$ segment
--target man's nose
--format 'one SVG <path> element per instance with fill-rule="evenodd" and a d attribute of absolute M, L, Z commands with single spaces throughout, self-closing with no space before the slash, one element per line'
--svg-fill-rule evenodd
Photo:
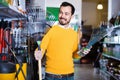
<path fill-rule="evenodd" d="M 65 14 L 62 14 L 61 17 L 64 18 L 65 18 Z"/>

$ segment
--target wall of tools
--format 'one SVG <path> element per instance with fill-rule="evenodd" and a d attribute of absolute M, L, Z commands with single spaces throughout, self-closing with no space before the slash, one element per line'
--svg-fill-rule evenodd
<path fill-rule="evenodd" d="M 45 25 L 46 24 L 45 17 L 45 10 L 40 6 L 30 6 L 25 8 L 25 4 L 24 7 L 24 11 L 23 11 L 19 8 L 22 8 L 23 6 L 23 4 L 22 3 L 22 7 L 18 7 L 21 5 L 17 3 L 18 2 L 20 3 L 21 0 L 13 0 L 9 0 L 11 2 L 6 2 L 7 0 L 1 0 L 0 3 L 0 67 L 0 80 L 8 80 L 8 76 L 9 76 L 9 80 L 38 80 L 34 78 L 37 76 L 34 76 L 38 74 L 37 73 L 34 69 L 33 71 L 33 66 L 34 60 L 33 62 L 34 57 L 33 56 L 34 50 L 37 46 L 35 44 L 36 41 L 41 39 L 44 33 Z M 12 5 L 15 4 L 15 2 L 16 2 L 16 5 Z M 16 10 L 17 8 L 18 12 Z M 27 4 L 29 3 L 28 1 Z M 32 70 L 31 72 L 29 71 Z"/>

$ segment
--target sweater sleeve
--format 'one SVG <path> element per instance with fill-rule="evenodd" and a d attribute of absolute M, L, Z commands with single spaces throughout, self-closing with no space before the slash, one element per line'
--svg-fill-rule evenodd
<path fill-rule="evenodd" d="M 75 41 L 73 47 L 73 52 L 76 52 L 78 49 L 78 35 L 76 33 Z"/>
<path fill-rule="evenodd" d="M 45 51 L 47 49 L 49 41 L 50 41 L 51 33 L 52 33 L 52 29 L 50 29 L 48 33 L 44 36 L 41 42 L 41 46 L 40 44 L 41 49 Z"/>

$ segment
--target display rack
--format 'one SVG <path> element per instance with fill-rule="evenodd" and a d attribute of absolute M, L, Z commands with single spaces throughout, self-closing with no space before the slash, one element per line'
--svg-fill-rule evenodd
<path fill-rule="evenodd" d="M 4 0 L 0 0 L 0 18 L 3 18 L 8 19 L 15 18 L 13 19 L 20 17 L 21 18 L 25 18 L 26 16 L 24 11 L 24 13 L 19 10 L 18 6 L 16 6 L 12 5 Z M 10 1 L 12 2 L 14 0 Z"/>
<path fill-rule="evenodd" d="M 105 38 L 103 44 L 104 45 L 103 48 L 102 60 L 101 58 L 102 61 L 100 62 L 101 66 L 100 64 L 101 68 L 101 71 L 102 73 L 105 72 L 103 73 L 108 75 L 106 76 L 104 74 L 105 79 L 107 77 L 108 78 L 110 78 L 106 80 L 120 80 L 120 77 L 119 76 L 115 76 L 117 75 L 115 74 L 120 75 L 120 69 L 119 64 L 120 66 L 119 62 L 120 64 L 120 48 L 119 50 L 120 46 L 120 36 L 119 32 L 120 28 L 120 25 L 116 25 L 118 26 L 114 26 L 113 25 L 114 29 L 110 35 L 106 37 Z M 104 65 L 105 66 L 102 65 L 103 63 Z"/>
<path fill-rule="evenodd" d="M 104 58 L 105 57 L 114 59 L 120 61 L 120 58 L 117 58 L 113 56 L 107 55 L 103 53 Z"/>
<path fill-rule="evenodd" d="M 105 80 L 113 80 L 116 79 L 114 80 L 119 80 L 119 79 L 109 72 L 107 71 L 100 70 L 101 74 L 101 78 Z M 110 79 L 111 77 L 112 79 Z M 103 77 L 103 75 L 104 75 L 104 76 Z"/>
<path fill-rule="evenodd" d="M 25 68 L 23 71 L 23 66 L 24 68 L 28 67 L 26 65 L 27 65 L 26 60 L 26 55 L 23 51 L 24 55 L 16 55 L 19 54 L 15 52 L 17 51 L 14 51 L 12 44 L 12 42 L 14 37 L 12 35 L 12 26 L 13 28 L 12 21 L 14 20 L 19 21 L 19 19 L 26 19 L 26 15 L 24 11 L 23 13 L 20 9 L 19 11 L 19 7 L 16 5 L 19 5 L 14 3 L 16 6 L 13 5 L 13 1 L 17 1 L 15 0 L 0 0 L 0 20 L 1 18 L 0 23 L 0 57 L 3 53 L 4 54 L 7 54 L 0 59 L 1 63 L 0 64 L 2 64 L 3 67 L 4 65 L 3 66 L 2 62 L 5 64 L 11 62 L 14 64 L 15 62 L 16 66 L 15 70 L 16 74 L 15 73 L 14 78 L 17 78 L 17 80 L 21 73 L 22 77 L 19 78 L 22 80 L 27 80 L 26 73 L 27 70 Z M 23 57 L 25 58 L 25 66 L 23 65 L 23 61 L 19 59 L 22 59 Z M 0 78 L 0 79 L 4 79 L 6 77 L 4 76 L 0 76 L 0 77 L 4 77 L 2 78 Z M 3 58 L 7 56 L 6 55 L 7 55 L 8 57 L 9 55 L 9 59 L 5 58 Z M 22 58 L 18 58 L 21 56 L 22 56 Z M 18 22 L 17 25 L 15 27 L 17 26 L 18 28 Z M 2 73 L 0 73 L 0 74 L 4 74 Z M 10 26 L 9 24 L 10 21 Z M 10 67 L 9 65 L 8 67 Z M 13 69 L 12 67 L 11 69 Z"/>

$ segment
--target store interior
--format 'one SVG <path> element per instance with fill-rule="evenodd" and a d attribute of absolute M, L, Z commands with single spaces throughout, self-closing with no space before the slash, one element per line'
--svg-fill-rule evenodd
<path fill-rule="evenodd" d="M 35 60 L 34 53 L 35 50 L 38 46 L 37 41 L 41 41 L 44 36 L 58 19 L 59 6 L 61 2 L 66 1 L 64 0 L 58 0 L 60 1 L 55 0 L 49 1 L 51 0 L 43 0 L 45 1 L 39 0 L 0 0 L 0 80 L 40 80 L 39 78 L 38 67 L 38 62 L 39 61 Z M 82 32 L 82 37 L 80 40 L 80 49 L 87 47 L 92 46 L 91 51 L 86 56 L 82 57 L 76 54 L 77 55 L 73 59 L 75 66 L 75 80 L 120 80 L 120 8 L 119 3 L 120 5 L 120 0 L 68 0 L 68 2 L 73 3 L 71 4 L 75 5 L 76 11 L 70 25 L 72 25 L 75 31 L 78 32 L 78 28 L 80 28 Z M 44 80 L 45 74 L 44 76 L 45 62 L 45 55 L 42 60 L 42 78 L 41 80 Z M 99 3 L 100 4 L 100 8 L 98 8 Z M 88 75 L 88 78 L 85 77 Z"/>

